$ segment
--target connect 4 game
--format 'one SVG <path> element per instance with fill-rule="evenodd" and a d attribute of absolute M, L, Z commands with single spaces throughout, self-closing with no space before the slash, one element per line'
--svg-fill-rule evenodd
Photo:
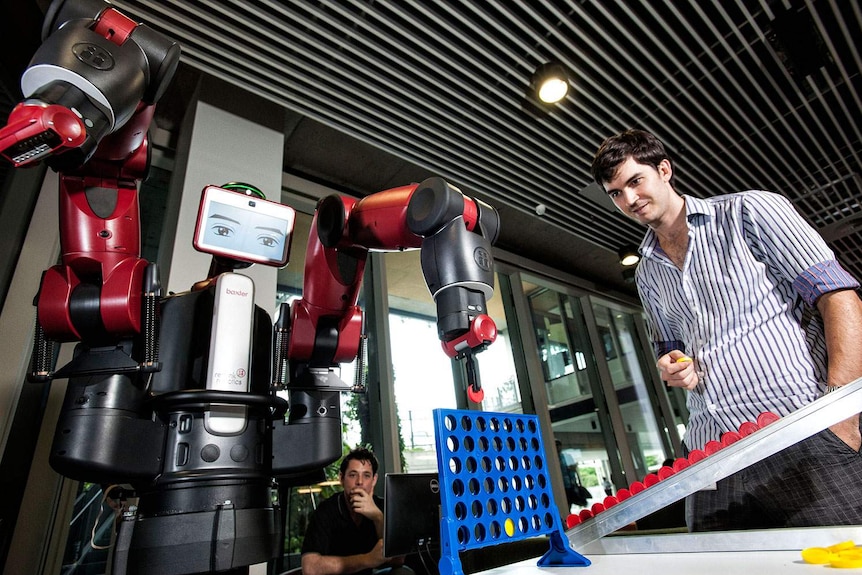
<path fill-rule="evenodd" d="M 441 501 L 441 558 L 439 564 L 440 575 L 463 575 L 459 552 L 548 534 L 551 548 L 538 562 L 538 566 L 588 566 L 590 561 L 573 550 L 563 530 L 560 515 L 553 498 L 537 416 L 462 410 L 435 409 L 434 417 Z"/>

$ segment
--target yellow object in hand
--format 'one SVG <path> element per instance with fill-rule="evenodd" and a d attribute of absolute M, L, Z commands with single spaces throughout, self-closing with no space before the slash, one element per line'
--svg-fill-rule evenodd
<path fill-rule="evenodd" d="M 691 357 L 686 356 L 684 356 L 677 359 L 676 359 L 674 363 L 685 363 L 694 361 L 690 358 Z"/>

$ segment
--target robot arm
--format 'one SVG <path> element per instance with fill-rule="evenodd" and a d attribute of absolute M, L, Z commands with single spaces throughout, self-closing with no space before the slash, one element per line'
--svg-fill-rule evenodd
<path fill-rule="evenodd" d="M 442 179 L 432 178 L 421 183 L 376 193 L 357 201 L 332 195 L 320 201 L 312 226 L 306 258 L 304 295 L 290 310 L 289 335 L 283 355 L 289 358 L 292 366 L 291 380 L 296 381 L 301 368 L 325 368 L 355 359 L 361 338 L 362 314 L 356 303 L 368 251 L 390 251 L 420 248 L 423 273 L 437 307 L 438 332 L 445 353 L 451 357 L 466 360 L 472 400 L 481 402 L 480 389 L 472 364 L 473 356 L 496 339 L 496 325 L 486 313 L 486 301 L 493 293 L 493 261 L 489 250 L 499 231 L 499 216 L 491 206 L 466 196 Z"/>
<path fill-rule="evenodd" d="M 157 275 L 140 256 L 140 234 L 137 184 L 145 177 L 149 158 L 147 133 L 157 101 L 165 91 L 179 61 L 179 45 L 141 24 L 137 24 L 101 0 L 55 1 L 50 7 L 43 30 L 44 41 L 21 78 L 24 100 L 13 109 L 7 125 L 0 130 L 0 153 L 19 168 L 43 162 L 60 173 L 60 225 L 62 263 L 44 272 L 38 300 L 39 326 L 46 337 L 57 341 L 82 341 L 98 345 L 141 333 L 142 295 L 148 291 L 157 292 Z"/>
<path fill-rule="evenodd" d="M 146 26 L 133 21 L 101 0 L 57 0 L 50 7 L 43 29 L 43 42 L 21 78 L 21 87 L 25 100 L 17 105 L 10 115 L 8 124 L 0 133 L 0 153 L 18 167 L 32 165 L 43 160 L 58 172 L 78 168 L 91 158 L 106 136 L 129 124 L 125 137 L 117 137 L 102 147 L 102 157 L 114 161 L 123 160 L 144 145 L 146 130 L 152 117 L 152 107 L 164 93 L 179 62 L 179 45 Z M 139 116 L 136 121 L 130 122 L 133 116 Z"/>

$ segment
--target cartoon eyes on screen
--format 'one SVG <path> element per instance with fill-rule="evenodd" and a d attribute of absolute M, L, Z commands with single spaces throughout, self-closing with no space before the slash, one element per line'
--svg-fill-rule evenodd
<path fill-rule="evenodd" d="M 295 211 L 287 206 L 241 193 L 222 189 L 214 186 L 209 186 L 203 190 L 193 246 L 200 251 L 238 260 L 283 267 L 288 261 L 291 238 L 295 217 Z"/>

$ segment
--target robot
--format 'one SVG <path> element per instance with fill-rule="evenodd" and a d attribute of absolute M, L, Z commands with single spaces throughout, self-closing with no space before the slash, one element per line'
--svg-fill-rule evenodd
<path fill-rule="evenodd" d="M 288 212 L 261 197 L 251 185 L 233 184 L 204 189 L 194 246 L 214 255 L 208 276 L 183 293 L 161 296 L 157 265 L 141 259 L 137 187 L 148 167 L 147 127 L 178 63 L 178 44 L 97 0 L 55 1 L 47 14 L 42 44 L 22 78 L 24 97 L 0 132 L 0 154 L 20 168 L 44 161 L 60 174 L 61 263 L 44 272 L 36 300 L 37 316 L 31 379 L 45 381 L 61 377 L 69 379 L 50 458 L 51 467 L 66 477 L 101 484 L 125 503 L 112 554 L 112 574 L 247 573 L 247 565 L 265 562 L 280 554 L 284 527 L 276 494 L 279 485 L 321 468 L 342 456 L 339 393 L 348 388 L 336 375 L 338 365 L 353 360 L 362 349 L 363 315 L 356 302 L 368 251 L 420 249 L 422 270 L 436 304 L 438 331 L 444 353 L 465 363 L 471 400 L 481 401 L 482 392 L 473 357 L 496 339 L 496 326 L 486 312 L 486 301 L 493 293 L 493 263 L 490 249 L 500 230 L 497 210 L 438 178 L 369 195 L 360 200 L 331 195 L 317 205 L 308 242 L 302 299 L 282 306 L 275 326 L 267 312 L 252 304 L 253 282 L 240 271 L 249 264 L 286 265 L 287 246 L 279 257 L 261 257 L 207 241 L 204 231 L 211 196 L 241 208 L 269 208 L 284 225 L 280 232 L 288 245 L 293 222 Z M 58 342 L 76 342 L 73 360 L 55 371 L 53 346 Z M 215 226 L 215 236 L 230 236 L 227 226 Z"/>

